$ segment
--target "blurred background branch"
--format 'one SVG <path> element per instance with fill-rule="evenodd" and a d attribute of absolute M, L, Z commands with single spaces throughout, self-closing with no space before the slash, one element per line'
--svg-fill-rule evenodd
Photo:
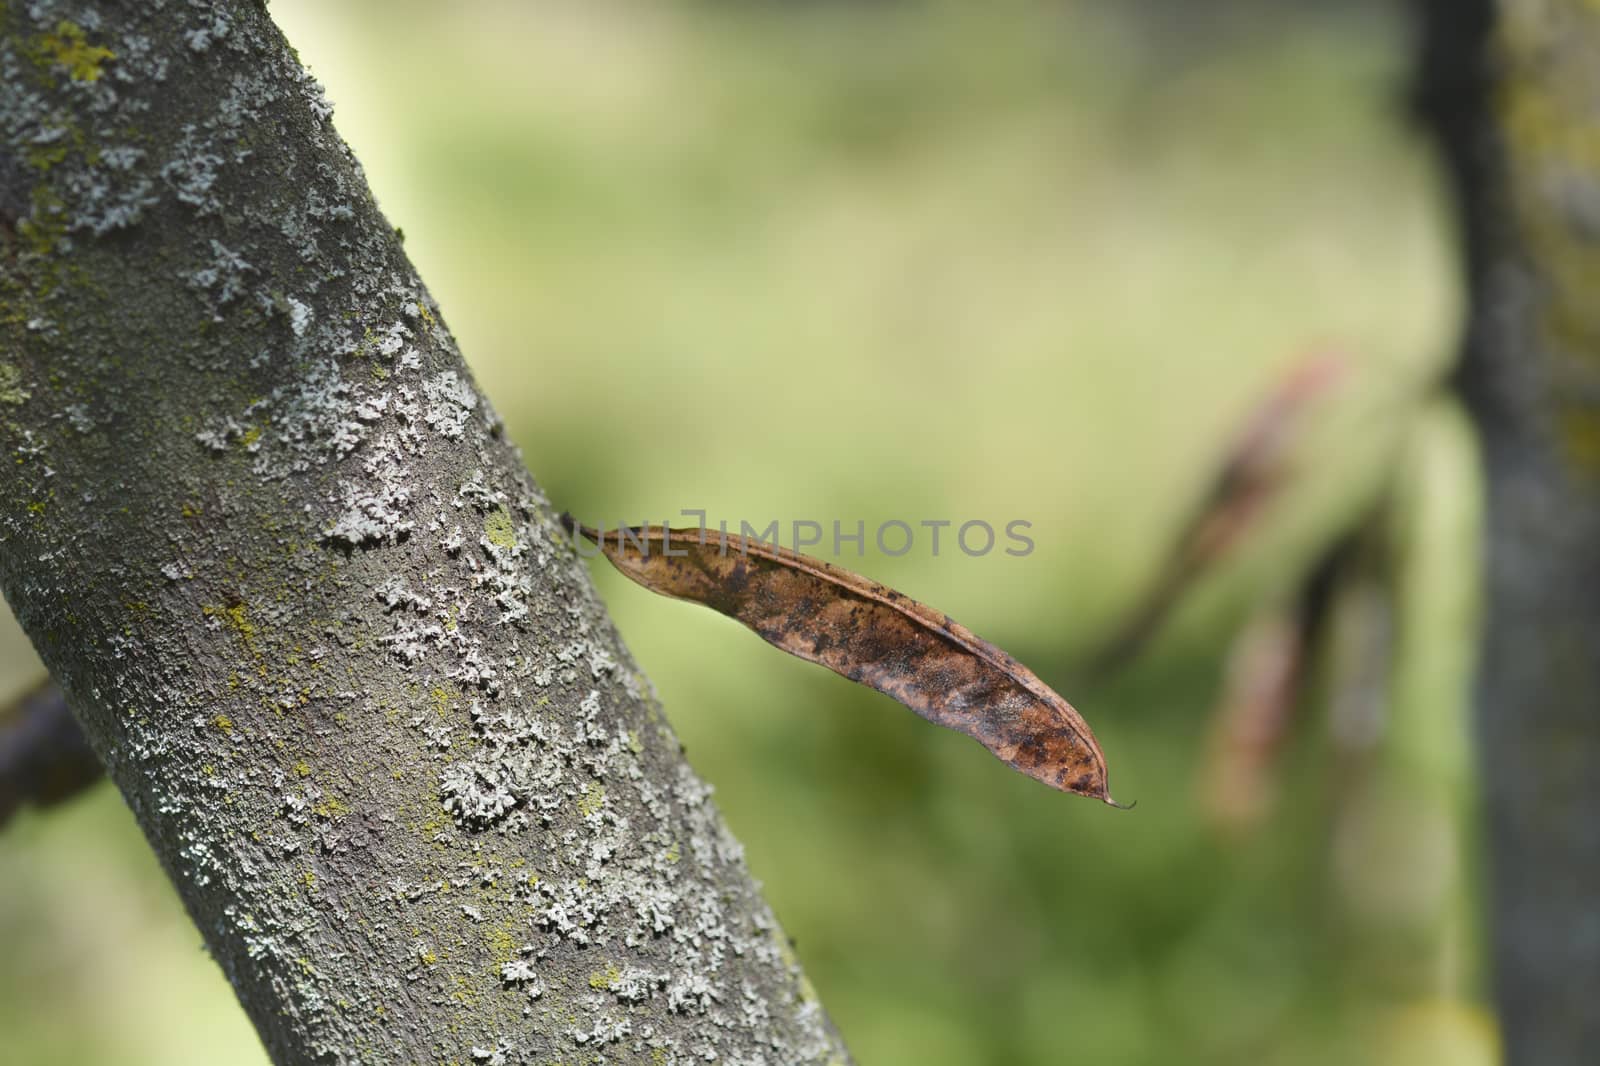
<path fill-rule="evenodd" d="M 24 694 L 8 707 L 0 708 L 0 829 L 24 805 L 47 807 L 77 795 L 104 777 L 104 770 L 71 714 L 60 688 L 47 681 Z"/>
<path fill-rule="evenodd" d="M 1100 675 L 1125 667 L 1147 644 L 1195 584 L 1220 566 L 1255 533 L 1266 511 L 1292 478 L 1292 447 L 1305 433 L 1318 401 L 1323 401 L 1350 367 L 1347 359 L 1335 353 L 1313 353 L 1292 364 L 1266 398 L 1250 413 L 1190 518 L 1185 523 L 1150 592 L 1135 607 L 1128 620 L 1115 629 L 1104 650 L 1095 657 L 1091 670 Z M 1313 595 L 1307 609 L 1314 610 L 1321 600 Z"/>
<path fill-rule="evenodd" d="M 1521 1066 L 1564 1066 L 1592 1061 L 1600 1040 L 1600 829 L 1600 774 L 1600 520 L 1600 179 L 1600 8 L 1577 0 L 1476 0 L 1466 3 L 1425 0 L 1423 50 L 1416 100 L 1446 159 L 1464 242 L 1463 273 L 1470 300 L 1457 383 L 1483 438 L 1488 497 L 1488 605 L 1478 696 L 1496 989 L 1508 1061 Z"/>

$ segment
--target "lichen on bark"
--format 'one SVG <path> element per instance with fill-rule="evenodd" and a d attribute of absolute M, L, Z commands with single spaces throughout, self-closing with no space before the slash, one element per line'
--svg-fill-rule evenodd
<path fill-rule="evenodd" d="M 825 1063 L 847 1058 L 715 809 L 595 597 L 587 576 L 371 197 L 322 95 L 258 5 L 182 0 L 133 5 L 42 0 L 0 5 L 0 241 L 0 443 L 0 577 L 7 597 L 75 709 L 277 1062 L 468 1062 Z"/>

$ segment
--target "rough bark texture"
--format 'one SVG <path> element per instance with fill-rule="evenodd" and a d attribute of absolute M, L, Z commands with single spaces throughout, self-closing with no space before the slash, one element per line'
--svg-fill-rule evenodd
<path fill-rule="evenodd" d="M 586 574 L 487 404 L 329 119 L 330 108 L 260 7 L 246 2 L 0 2 L 0 237 L 0 442 L 0 574 L 6 594 L 166 867 L 278 1063 L 818 1063 L 846 1058 L 716 812 L 596 600 Z"/>
<path fill-rule="evenodd" d="M 1600 1042 L 1600 728 L 1600 277 L 1600 6 L 1588 0 L 1424 0 L 1425 30 L 1419 101 L 1442 144 L 1460 200 L 1471 311 L 1458 381 L 1483 434 L 1489 484 L 1489 603 L 1479 696 L 1483 779 L 1489 824 L 1495 981 L 1509 1063 L 1526 1066 L 1588 1063 Z"/>

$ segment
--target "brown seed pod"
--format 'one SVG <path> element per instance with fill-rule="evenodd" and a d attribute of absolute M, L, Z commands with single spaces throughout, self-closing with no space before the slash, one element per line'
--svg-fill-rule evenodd
<path fill-rule="evenodd" d="M 1075 709 L 1012 657 L 935 610 L 857 574 L 773 544 L 729 534 L 649 526 L 603 533 L 561 516 L 564 527 L 598 545 L 610 562 L 631 579 L 656 593 L 705 605 L 746 625 L 776 647 L 892 697 L 926 719 L 975 738 L 1009 766 L 1058 790 L 1094 797 L 1117 807 L 1108 791 L 1105 759 L 1090 729 Z"/>

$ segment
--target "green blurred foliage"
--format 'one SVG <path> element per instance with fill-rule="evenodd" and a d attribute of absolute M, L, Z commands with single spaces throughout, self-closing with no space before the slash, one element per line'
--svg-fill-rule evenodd
<path fill-rule="evenodd" d="M 554 503 L 590 521 L 664 521 L 691 507 L 734 521 L 1030 520 L 1031 556 L 848 552 L 839 561 L 942 608 L 1015 654 L 1076 703 L 1099 733 L 1130 815 L 1049 791 L 876 695 L 781 655 L 712 613 L 655 598 L 597 567 L 601 590 L 736 832 L 820 992 L 863 1065 L 1481 1063 L 1493 1061 L 1491 1029 L 1477 1003 L 1470 889 L 1459 873 L 1471 834 L 1459 749 L 1471 619 L 1459 596 L 1428 597 L 1474 564 L 1461 528 L 1476 492 L 1460 429 L 1423 433 L 1429 516 L 1447 515 L 1404 625 L 1426 660 L 1401 672 L 1394 720 L 1408 723 L 1395 781 L 1444 780 L 1439 816 L 1382 849 L 1352 829 L 1320 712 L 1308 707 L 1287 754 L 1283 802 L 1258 834 L 1227 840 L 1211 830 L 1195 797 L 1197 766 L 1229 636 L 1250 605 L 1276 598 L 1397 465 L 1422 393 L 1451 346 L 1457 309 L 1449 244 L 1426 153 L 1399 115 L 1407 36 L 1386 8 L 1302 5 L 1213 23 L 1171 4 L 1167 22 L 1114 3 L 401 3 L 276 0 L 271 9 L 338 107 L 337 118 L 478 374 Z M 31 1064 L 261 1062 L 261 1051 L 114 794 L 105 788 L 65 811 L 25 817 L 0 839 L 0 1058 Z M 1285 365 L 1314 345 L 1346 349 L 1359 369 L 1318 417 L 1290 488 L 1242 557 L 1206 581 L 1137 670 L 1093 691 L 1074 683 L 1076 666 L 1140 593 L 1241 420 Z M 1368 947 L 1393 931 L 1359 902 L 1371 869 L 1390 881 L 1443 878 L 1426 915 L 1455 932 L 1427 938 L 1421 975 Z M 17 685 L 38 669 L 11 637 L 6 663 Z M 1432 778 L 1422 757 L 1435 740 L 1458 755 Z M 1395 806 L 1380 803 L 1355 824 L 1384 826 Z M 1454 847 L 1428 865 L 1425 844 L 1443 834 Z"/>

